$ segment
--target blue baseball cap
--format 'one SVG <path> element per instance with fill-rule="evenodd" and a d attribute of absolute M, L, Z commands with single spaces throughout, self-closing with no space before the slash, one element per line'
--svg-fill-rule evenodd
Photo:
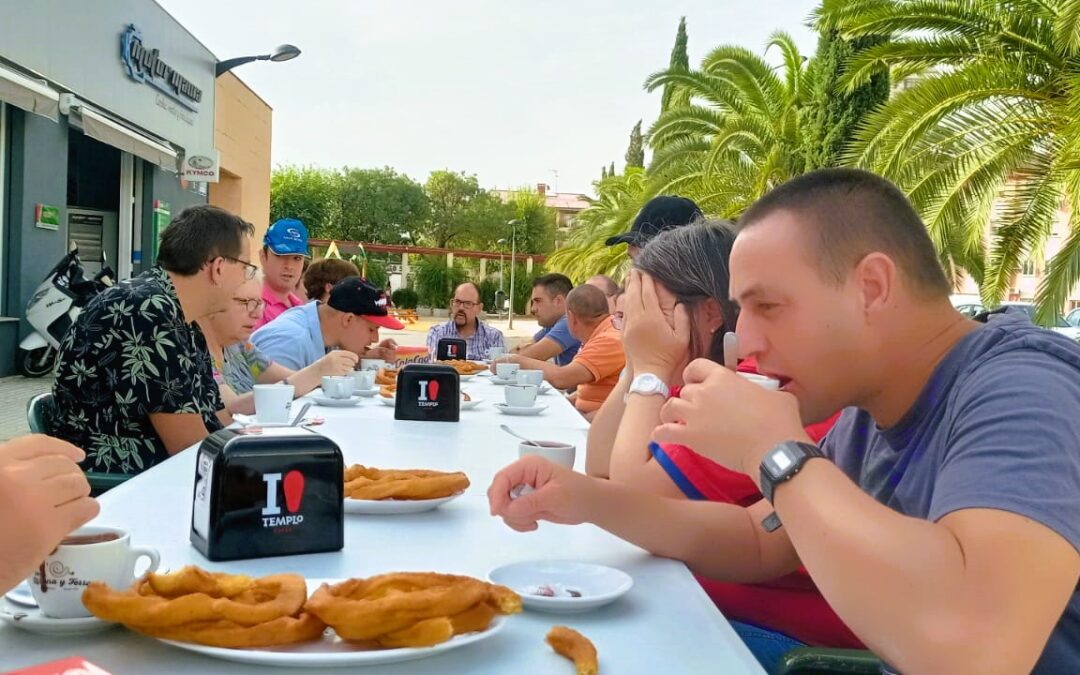
<path fill-rule="evenodd" d="M 287 218 L 276 221 L 267 229 L 263 243 L 274 253 L 278 255 L 301 255 L 309 258 L 308 243 L 308 232 L 301 220 Z"/>

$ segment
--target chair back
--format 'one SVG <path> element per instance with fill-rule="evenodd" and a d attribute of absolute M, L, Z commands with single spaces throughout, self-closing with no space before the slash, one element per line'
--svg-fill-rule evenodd
<path fill-rule="evenodd" d="M 55 402 L 52 392 L 47 392 L 33 397 L 28 403 L 27 414 L 28 425 L 32 433 L 51 435 L 56 412 Z"/>

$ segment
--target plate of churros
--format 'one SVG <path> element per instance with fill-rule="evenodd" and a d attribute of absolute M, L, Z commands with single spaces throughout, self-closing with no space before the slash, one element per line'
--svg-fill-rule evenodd
<path fill-rule="evenodd" d="M 378 469 L 354 464 L 345 469 L 344 482 L 344 512 L 354 514 L 381 515 L 395 515 L 417 513 L 434 509 L 462 495 L 471 482 L 463 472 L 446 472 L 412 469 L 400 470 Z"/>
<path fill-rule="evenodd" d="M 132 630 L 175 647 L 234 662 L 306 668 L 370 665 L 426 658 L 492 637 L 503 628 L 507 616 L 521 611 L 521 598 L 511 589 L 470 577 L 428 572 L 403 572 L 346 580 L 306 580 L 297 574 L 280 574 L 260 578 L 209 572 L 191 565 L 173 573 L 144 575 L 128 589 L 113 589 L 101 582 L 92 583 L 83 594 L 84 605 L 97 617 L 118 622 Z"/>

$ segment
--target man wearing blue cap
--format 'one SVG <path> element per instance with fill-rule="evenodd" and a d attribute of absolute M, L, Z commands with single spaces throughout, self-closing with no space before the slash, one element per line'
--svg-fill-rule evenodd
<path fill-rule="evenodd" d="M 303 304 L 303 300 L 292 293 L 302 276 L 304 260 L 309 257 L 308 248 L 308 231 L 300 220 L 287 218 L 276 221 L 268 229 L 264 237 L 264 245 L 260 253 L 260 259 L 264 277 L 263 293 L 264 307 L 263 315 L 256 327 L 261 327 L 275 318 L 289 308 Z"/>

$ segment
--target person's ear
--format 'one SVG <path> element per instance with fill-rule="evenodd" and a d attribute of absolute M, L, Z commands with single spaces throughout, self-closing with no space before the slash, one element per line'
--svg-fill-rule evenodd
<path fill-rule="evenodd" d="M 699 323 L 703 323 L 711 335 L 724 328 L 724 318 L 720 304 L 715 298 L 709 297 L 697 305 L 700 309 Z"/>
<path fill-rule="evenodd" d="M 856 264 L 849 277 L 848 284 L 855 284 L 855 290 L 859 293 L 861 305 L 864 312 L 868 317 L 888 308 L 895 302 L 898 289 L 898 272 L 894 261 L 883 253 L 874 252 L 867 255 Z"/>

